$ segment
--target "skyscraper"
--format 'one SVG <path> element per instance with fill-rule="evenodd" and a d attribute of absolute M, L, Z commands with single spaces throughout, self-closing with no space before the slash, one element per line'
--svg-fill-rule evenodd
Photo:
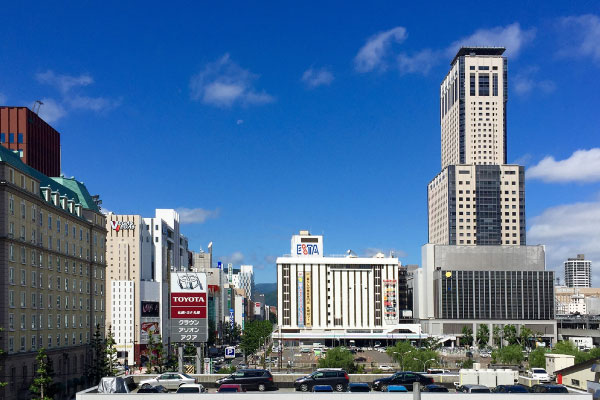
<path fill-rule="evenodd" d="M 507 60 L 503 55 L 505 48 L 471 47 L 462 47 L 451 62 L 451 68 L 440 87 L 441 159 L 442 171 L 428 184 L 428 203 L 429 243 L 456 245 L 525 245 L 525 203 L 524 170 L 522 166 L 506 164 L 506 143 Z"/>
<path fill-rule="evenodd" d="M 0 144 L 5 147 L 18 153 L 23 162 L 50 177 L 58 177 L 60 173 L 60 133 L 27 107 L 12 107 L 0 106 Z"/>
<path fill-rule="evenodd" d="M 591 287 L 591 261 L 585 259 L 585 254 L 578 254 L 576 258 L 568 258 L 568 260 L 564 262 L 565 276 L 565 285 L 568 287 Z"/>

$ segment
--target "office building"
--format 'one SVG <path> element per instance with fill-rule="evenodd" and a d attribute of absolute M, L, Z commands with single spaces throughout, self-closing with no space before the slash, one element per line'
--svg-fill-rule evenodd
<path fill-rule="evenodd" d="M 36 114 L 26 107 L 14 107 L 0 106 L 0 144 L 5 147 L 18 153 L 22 161 L 47 176 L 56 177 L 60 175 L 61 159 L 60 133 L 53 128 Z"/>
<path fill-rule="evenodd" d="M 571 314 L 588 315 L 600 315 L 600 288 L 584 288 L 560 286 L 555 286 L 556 314 L 563 315 Z"/>
<path fill-rule="evenodd" d="M 208 289 L 207 294 L 208 300 L 207 315 L 209 328 L 214 330 L 215 337 L 220 340 L 223 336 L 225 319 L 229 314 L 229 310 L 226 310 L 227 285 L 227 277 L 220 264 L 216 267 L 212 267 L 212 241 L 208 247 L 208 252 L 201 251 L 199 252 L 193 252 L 192 257 L 193 260 L 192 271 L 205 273 L 207 277 L 207 281 Z"/>
<path fill-rule="evenodd" d="M 28 389 L 33 379 L 37 350 L 43 347 L 52 361 L 55 374 L 54 381 L 63 385 L 57 398 L 66 398 L 85 385 L 85 368 L 90 362 L 90 341 L 98 324 L 104 330 L 105 318 L 105 218 L 97 204 L 97 197 L 91 196 L 84 184 L 72 178 L 49 177 L 23 162 L 19 155 L 0 145 L 0 218 L 3 222 L 0 226 L 1 269 L 4 277 L 0 286 L 0 326 L 5 329 L 0 336 L 0 347 L 6 352 L 0 359 L 0 370 L 7 385 L 0 390 L 0 398 L 10 400 L 30 397 Z"/>
<path fill-rule="evenodd" d="M 150 335 L 160 335 L 164 344 L 168 344 L 170 340 L 169 300 L 168 300 L 170 272 L 189 270 L 188 239 L 180 233 L 179 214 L 173 209 L 157 209 L 153 218 L 144 218 L 139 215 L 126 215 L 108 214 L 106 224 L 108 230 L 106 256 L 108 265 L 107 274 L 110 285 L 107 294 L 108 313 L 107 318 L 114 334 L 120 361 L 131 365 L 143 363 L 148 358 L 146 346 Z"/>
<path fill-rule="evenodd" d="M 428 243 L 460 245 L 522 245 L 526 244 L 524 168 L 519 165 L 506 165 L 506 144 L 507 60 L 503 55 L 505 48 L 462 47 L 451 62 L 451 68 L 440 89 L 441 135 L 441 161 L 442 171 L 428 184 Z"/>
<path fill-rule="evenodd" d="M 312 235 L 307 231 L 301 231 L 299 235 L 292 235 L 291 254 L 277 259 L 278 308 L 278 339 L 285 341 L 297 341 L 318 339 L 330 341 L 352 339 L 365 341 L 378 339 L 393 340 L 421 337 L 419 324 L 401 324 L 400 311 L 398 304 L 398 288 L 403 285 L 398 282 L 404 276 L 397 258 L 387 257 L 380 253 L 373 257 L 355 257 L 350 251 L 348 256 L 324 257 L 323 252 L 323 237 Z"/>
<path fill-rule="evenodd" d="M 591 276 L 591 261 L 585 259 L 585 254 L 578 254 L 576 258 L 568 258 L 568 260 L 564 262 L 565 280 L 566 287 L 583 288 L 587 288 L 592 287 Z"/>
<path fill-rule="evenodd" d="M 545 246 L 466 246 L 425 244 L 422 249 L 422 267 L 415 271 L 413 280 L 415 287 L 415 317 L 420 319 L 424 330 L 428 334 L 450 338 L 461 334 L 463 326 L 470 326 L 475 333 L 479 325 L 488 325 L 490 336 L 494 326 L 502 326 L 510 324 L 520 327 L 525 326 L 548 340 L 556 341 L 556 324 L 554 312 L 554 272 L 545 270 Z"/>

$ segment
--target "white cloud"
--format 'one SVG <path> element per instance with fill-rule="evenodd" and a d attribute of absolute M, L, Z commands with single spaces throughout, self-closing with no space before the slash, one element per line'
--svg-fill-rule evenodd
<path fill-rule="evenodd" d="M 66 94 L 72 89 L 76 87 L 88 86 L 94 82 L 93 78 L 87 74 L 82 74 L 78 76 L 56 74 L 51 70 L 42 73 L 38 73 L 35 75 L 38 82 L 56 87 L 61 93 Z"/>
<path fill-rule="evenodd" d="M 402 43 L 407 37 L 407 33 L 404 27 L 398 26 L 387 31 L 381 32 L 370 37 L 365 44 L 359 51 L 354 59 L 355 69 L 359 72 L 368 72 L 378 68 L 385 68 L 384 58 L 392 43 Z"/>
<path fill-rule="evenodd" d="M 394 257 L 400 258 L 408 256 L 407 255 L 407 253 L 402 250 L 391 249 L 387 249 L 370 247 L 365 249 L 364 250 L 363 252 L 366 257 L 372 257 L 378 254 L 379 253 L 383 253 L 386 257 L 393 253 Z"/>
<path fill-rule="evenodd" d="M 56 88 L 60 92 L 61 100 L 46 99 L 42 100 L 44 104 L 40 108 L 40 116 L 48 122 L 54 122 L 66 115 L 70 110 L 88 110 L 96 112 L 100 112 L 116 108 L 122 103 L 122 99 L 112 99 L 104 97 L 92 97 L 80 94 L 81 88 L 88 86 L 94 83 L 93 78 L 88 74 L 82 74 L 77 76 L 58 74 L 51 70 L 36 74 L 35 77 L 38 82 L 49 85 Z"/>
<path fill-rule="evenodd" d="M 52 123 L 58 120 L 67 114 L 67 112 L 65 108 L 60 102 L 50 98 L 45 98 L 40 101 L 44 104 L 40 105 L 39 114 L 40 118 L 49 123 Z"/>
<path fill-rule="evenodd" d="M 229 263 L 236 265 L 242 264 L 244 261 L 244 254 L 239 251 L 237 251 L 233 253 L 232 254 L 220 257 L 220 262 L 221 260 L 224 265 L 226 265 Z"/>
<path fill-rule="evenodd" d="M 563 29 L 564 37 L 564 45 L 558 53 L 569 58 L 574 54 L 581 56 L 591 57 L 594 61 L 600 63 L 600 17 L 596 15 L 588 14 L 586 15 L 566 17 L 560 20 L 560 24 Z"/>
<path fill-rule="evenodd" d="M 310 89 L 315 88 L 319 86 L 325 85 L 329 85 L 334 79 L 333 73 L 325 68 L 316 69 L 312 67 L 304 72 L 302 76 L 302 80 Z"/>
<path fill-rule="evenodd" d="M 557 270 L 557 276 L 564 278 L 563 262 L 568 258 L 582 253 L 586 255 L 586 259 L 592 260 L 592 265 L 600 266 L 600 201 L 586 202 L 562 205 L 547 209 L 540 215 L 532 218 L 529 223 L 530 227 L 527 234 L 527 244 L 541 244 L 546 245 L 546 256 L 548 268 Z M 595 275 L 594 282 L 596 286 L 600 283 L 600 268 L 593 268 Z"/>
<path fill-rule="evenodd" d="M 530 67 L 524 69 L 516 74 L 513 79 L 513 86 L 517 94 L 526 95 L 533 91 L 547 94 L 552 92 L 557 88 L 554 82 L 550 80 L 538 80 L 535 76 L 540 69 L 537 67 Z"/>
<path fill-rule="evenodd" d="M 259 105 L 269 103 L 275 101 L 274 97 L 263 91 L 257 91 L 253 86 L 257 76 L 242 68 L 231 60 L 229 54 L 226 54 L 218 60 L 212 63 L 207 64 L 203 70 L 191 78 L 190 83 L 190 95 L 193 100 L 199 100 L 206 104 L 221 107 L 229 107 L 238 102 L 245 105 Z"/>
<path fill-rule="evenodd" d="M 409 55 L 402 53 L 397 56 L 398 68 L 401 73 L 416 73 L 427 74 L 434 65 L 440 60 L 440 53 L 430 49 L 425 49 L 418 52 L 413 55 Z"/>
<path fill-rule="evenodd" d="M 553 156 L 548 156 L 543 159 L 537 164 L 527 169 L 527 178 L 540 179 L 546 182 L 595 182 L 600 181 L 600 148 L 593 148 L 588 150 L 577 150 L 568 159 L 556 161 Z"/>
<path fill-rule="evenodd" d="M 240 119 L 239 118 L 236 122 L 237 125 L 242 125 L 244 122 L 244 120 Z"/>
<path fill-rule="evenodd" d="M 2 93 L 0 93 L 0 105 L 6 105 L 7 101 L 7 96 Z"/>
<path fill-rule="evenodd" d="M 191 209 L 187 208 L 179 208 L 175 210 L 179 213 L 180 219 L 181 224 L 199 224 L 203 223 L 208 219 L 213 219 L 219 217 L 220 209 L 210 210 L 199 208 L 195 208 Z"/>
<path fill-rule="evenodd" d="M 465 37 L 454 42 L 446 49 L 447 56 L 454 57 L 456 53 L 461 46 L 466 46 L 471 47 L 478 46 L 501 47 L 506 47 L 505 55 L 515 59 L 524 46 L 533 40 L 535 36 L 535 29 L 524 30 L 520 28 L 520 23 L 515 23 L 502 27 L 502 26 L 486 29 L 479 29 L 469 36 Z"/>

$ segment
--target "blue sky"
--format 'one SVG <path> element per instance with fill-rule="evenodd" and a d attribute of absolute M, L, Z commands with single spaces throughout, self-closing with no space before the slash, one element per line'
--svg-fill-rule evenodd
<path fill-rule="evenodd" d="M 302 228 L 325 236 L 325 253 L 340 254 L 350 248 L 359 254 L 394 249 L 404 263 L 420 263 L 420 246 L 427 241 L 426 184 L 440 171 L 439 85 L 448 70 L 453 53 L 459 44 L 506 46 L 509 59 L 508 160 L 527 165 L 526 207 L 529 244 L 546 244 L 548 267 L 556 268 L 564 258 L 584 251 L 600 270 L 600 5 L 595 2 L 548 1 L 542 6 L 508 1 L 493 9 L 474 1 L 455 7 L 446 2 L 406 5 L 401 2 L 372 2 L 365 4 L 311 2 L 291 6 L 276 2 L 214 2 L 201 5 L 178 2 L 83 2 L 63 5 L 34 2 L 25 7 L 16 2 L 3 5 L 3 39 L 0 44 L 0 104 L 31 106 L 36 98 L 45 101 L 40 114 L 62 133 L 62 171 L 85 182 L 91 192 L 100 194 L 107 210 L 151 216 L 155 208 L 183 208 L 184 230 L 194 251 L 213 241 L 216 259 L 256 265 L 258 282 L 275 282 L 275 257 L 289 252 L 290 235 Z"/>

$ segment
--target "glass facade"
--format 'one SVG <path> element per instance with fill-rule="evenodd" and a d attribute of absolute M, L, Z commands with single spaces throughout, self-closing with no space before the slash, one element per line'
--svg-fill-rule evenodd
<path fill-rule="evenodd" d="M 502 228 L 500 177 L 500 167 L 496 165 L 484 165 L 476 167 L 476 195 L 477 201 L 476 205 L 477 221 L 477 231 L 476 229 L 477 244 L 482 245 L 498 245 L 502 244 L 501 240 Z"/>

